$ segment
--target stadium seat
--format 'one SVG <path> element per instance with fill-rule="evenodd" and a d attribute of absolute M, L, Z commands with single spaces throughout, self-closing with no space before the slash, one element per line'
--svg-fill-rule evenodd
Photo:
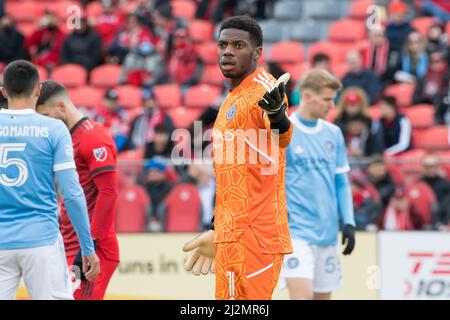
<path fill-rule="evenodd" d="M 331 70 L 334 75 L 340 79 L 342 79 L 348 72 L 348 66 L 346 63 L 342 63 L 342 62 L 340 63 L 336 63 L 331 65 Z"/>
<path fill-rule="evenodd" d="M 164 202 L 167 208 L 165 220 L 165 230 L 168 232 L 195 232 L 199 230 L 201 217 L 201 200 L 197 188 L 192 184 L 184 183 L 178 185 L 171 190 Z"/>
<path fill-rule="evenodd" d="M 151 200 L 146 191 L 143 187 L 135 184 L 136 185 L 128 185 L 124 188 L 120 189 L 118 195 L 116 209 L 115 227 L 117 232 L 130 233 L 145 232 L 147 228 L 146 226 L 147 222 L 147 213 L 148 209 L 151 204 Z"/>
<path fill-rule="evenodd" d="M 142 149 L 137 149 L 133 150 L 130 150 L 119 153 L 118 158 L 118 166 L 123 170 L 129 170 L 133 172 L 138 176 L 142 171 L 143 167 L 144 154 L 144 150 Z"/>
<path fill-rule="evenodd" d="M 428 105 L 417 105 L 405 110 L 405 115 L 409 118 L 413 128 L 416 129 L 428 128 L 434 125 L 434 109 L 433 105 Z"/>
<path fill-rule="evenodd" d="M 304 62 L 300 63 L 294 64 L 289 64 L 283 65 L 283 69 L 285 72 L 289 72 L 291 74 L 291 78 L 290 81 L 292 82 L 292 86 L 294 86 L 297 81 L 301 79 L 302 75 L 308 70 L 310 69 L 310 65 L 309 62 Z"/>
<path fill-rule="evenodd" d="M 136 10 L 136 9 L 138 6 L 138 1 L 136 1 L 130 0 L 132 1 L 127 1 L 121 5 L 121 11 L 125 13 L 126 14 L 131 13 Z"/>
<path fill-rule="evenodd" d="M 70 96 L 73 102 L 76 106 L 81 107 L 81 106 L 86 107 L 90 109 L 97 109 L 101 103 L 103 96 L 103 91 L 99 89 L 89 86 L 82 86 L 74 89 L 70 91 Z"/>
<path fill-rule="evenodd" d="M 174 108 L 167 110 L 167 114 L 171 117 L 173 121 L 175 126 L 178 128 L 186 128 L 190 126 L 194 121 L 198 119 L 200 115 L 203 111 L 203 109 L 197 108 L 193 108 L 177 107 L 179 108 Z"/>
<path fill-rule="evenodd" d="M 400 186 L 408 185 L 413 182 L 417 181 L 420 178 L 422 170 L 421 160 L 427 153 L 427 151 L 422 149 L 413 149 L 393 156 L 385 155 L 386 160 L 391 173 L 393 174 L 393 178 L 395 183 Z"/>
<path fill-rule="evenodd" d="M 441 168 L 447 179 L 450 179 L 450 151 L 442 151 L 438 153 L 441 163 Z"/>
<path fill-rule="evenodd" d="M 87 81 L 87 71 L 82 66 L 75 64 L 67 64 L 56 67 L 50 75 L 50 78 L 61 83 L 68 88 L 72 88 L 86 85 Z"/>
<path fill-rule="evenodd" d="M 271 20 L 264 20 L 266 21 L 261 21 L 260 24 L 263 33 L 264 39 L 264 43 L 276 43 L 282 41 L 286 39 L 286 24 L 285 24 Z"/>
<path fill-rule="evenodd" d="M 432 17 L 420 17 L 413 19 L 411 22 L 411 26 L 424 36 L 426 37 L 428 33 L 428 31 L 430 27 L 433 23 L 436 23 L 436 19 Z"/>
<path fill-rule="evenodd" d="M 200 43 L 212 41 L 213 33 L 213 26 L 209 21 L 201 20 L 190 20 L 188 26 L 188 32 L 190 37 L 193 41 L 195 43 Z"/>
<path fill-rule="evenodd" d="M 218 98 L 221 96 L 221 91 L 220 87 L 213 86 L 202 84 L 200 85 L 192 86 L 186 93 L 184 99 L 184 103 L 185 107 L 192 108 L 204 108 L 212 105 L 216 103 Z"/>
<path fill-rule="evenodd" d="M 92 2 L 88 3 L 86 7 L 86 15 L 90 18 L 94 18 L 102 14 L 103 8 L 101 2 L 95 1 Z"/>
<path fill-rule="evenodd" d="M 101 88 L 111 88 L 119 84 L 119 78 L 122 71 L 121 66 L 117 65 L 109 64 L 105 64 L 94 68 L 91 72 L 91 76 L 90 81 L 91 85 Z"/>
<path fill-rule="evenodd" d="M 154 91 L 156 100 L 159 107 L 164 108 L 176 108 L 181 106 L 181 93 L 180 88 L 178 84 L 165 84 L 159 85 L 154 87 Z"/>
<path fill-rule="evenodd" d="M 405 108 L 411 106 L 412 102 L 412 97 L 415 89 L 415 85 L 411 84 L 403 83 L 398 83 L 400 84 L 395 84 L 391 85 L 386 88 L 385 93 L 387 95 L 395 96 L 396 97 L 399 108 Z"/>
<path fill-rule="evenodd" d="M 218 65 L 205 65 L 204 67 L 202 76 L 200 82 L 205 84 L 217 86 L 222 86 L 225 79 Z"/>
<path fill-rule="evenodd" d="M 340 18 L 341 14 L 340 6 L 338 2 L 334 1 L 319 1 L 316 0 L 312 1 L 308 1 L 304 3 L 303 10 L 303 18 L 308 19 L 312 19 L 335 20 Z"/>
<path fill-rule="evenodd" d="M 302 42 L 313 42 L 318 41 L 321 37 L 321 30 L 317 26 L 317 24 L 313 21 L 309 21 L 303 22 L 298 23 L 292 23 L 289 27 L 289 40 L 297 41 Z"/>
<path fill-rule="evenodd" d="M 422 148 L 428 150 L 449 150 L 449 143 L 448 126 L 434 126 L 436 127 L 429 128 L 422 131 L 421 134 L 415 135 L 413 140 L 415 148 Z"/>
<path fill-rule="evenodd" d="M 408 198 L 415 212 L 421 216 L 423 225 L 431 225 L 432 221 L 432 217 L 433 207 L 436 203 L 437 200 L 433 190 L 426 183 L 422 182 L 418 182 L 410 184 L 405 191 Z"/>
<path fill-rule="evenodd" d="M 46 69 L 44 67 L 36 65 L 35 67 L 37 68 L 39 76 L 39 78 L 41 82 L 47 80 L 48 78 L 48 73 Z"/>
<path fill-rule="evenodd" d="M 136 86 L 128 85 L 124 85 L 116 87 L 117 92 L 119 96 L 119 104 L 120 104 L 127 108 L 139 108 L 142 104 L 142 96 L 140 88 Z"/>
<path fill-rule="evenodd" d="M 349 18 L 353 19 L 362 20 L 366 20 L 367 17 L 369 13 L 366 11 L 368 11 L 368 7 L 373 5 L 375 4 L 375 0 L 360 0 L 356 1 L 352 1 L 351 4 L 349 12 Z"/>
<path fill-rule="evenodd" d="M 52 3 L 48 6 L 51 11 L 57 16 L 60 21 L 65 21 L 70 22 L 70 21 L 69 17 L 83 11 L 83 7 L 82 6 L 78 1 L 62 0 L 63 1 L 56 1 Z M 74 7 L 72 6 L 75 6 L 79 8 L 77 9 Z M 63 25 L 62 23 L 61 26 Z"/>
<path fill-rule="evenodd" d="M 445 30 L 448 37 L 450 37 L 450 20 L 446 25 Z"/>
<path fill-rule="evenodd" d="M 15 22 L 34 22 L 40 17 L 43 12 L 42 7 L 38 3 L 33 1 L 13 2 L 9 1 L 5 1 L 5 6 L 6 14 L 12 17 Z"/>
<path fill-rule="evenodd" d="M 26 40 L 36 29 L 36 24 L 32 22 L 17 22 L 16 25 L 17 30 L 22 33 Z"/>
<path fill-rule="evenodd" d="M 273 45 L 271 49 L 270 57 L 270 61 L 280 63 L 299 63 L 304 61 L 304 47 L 300 43 L 293 41 L 283 41 L 285 42 L 280 42 Z"/>
<path fill-rule="evenodd" d="M 368 111 L 368 113 L 371 119 L 374 120 L 379 120 L 381 117 L 380 111 L 379 107 L 375 105 L 376 106 L 371 106 Z"/>
<path fill-rule="evenodd" d="M 217 64 L 218 58 L 218 48 L 217 43 L 213 42 L 207 42 L 196 46 L 196 50 L 200 57 L 204 62 L 206 64 Z"/>
<path fill-rule="evenodd" d="M 174 16 L 179 18 L 192 19 L 194 18 L 196 11 L 196 5 L 193 1 L 187 0 L 180 0 L 176 1 L 171 1 L 172 11 Z"/>
<path fill-rule="evenodd" d="M 340 45 L 336 43 L 328 41 L 321 41 L 314 43 L 310 46 L 309 51 L 309 61 L 312 62 L 313 57 L 318 53 L 322 53 L 328 55 L 330 59 L 330 64 L 332 65 L 344 62 L 348 51 L 348 47 L 346 46 Z"/>
<path fill-rule="evenodd" d="M 283 0 L 285 1 L 279 1 L 275 3 L 274 10 L 274 17 L 275 19 L 280 21 L 293 20 L 298 20 L 300 16 L 301 18 L 302 8 L 302 3 L 298 1 L 287 0 L 289 1 Z"/>
<path fill-rule="evenodd" d="M 366 35 L 365 26 L 364 22 L 357 21 L 349 19 L 344 19 L 333 22 L 329 29 L 329 40 L 335 42 L 354 42 L 359 41 L 364 39 Z"/>

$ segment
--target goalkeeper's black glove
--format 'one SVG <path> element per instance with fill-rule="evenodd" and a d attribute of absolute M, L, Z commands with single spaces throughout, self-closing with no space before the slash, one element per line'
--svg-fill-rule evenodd
<path fill-rule="evenodd" d="M 279 115 L 283 116 L 285 111 L 287 107 L 283 100 L 284 100 L 285 96 L 285 85 L 282 81 L 280 84 L 269 92 L 267 92 L 263 95 L 263 99 L 259 100 L 258 104 L 265 112 L 269 117 L 276 117 Z"/>
<path fill-rule="evenodd" d="M 80 279 L 81 281 L 85 281 L 87 280 L 82 270 L 83 270 L 83 264 L 81 248 L 80 248 L 79 252 L 78 252 L 73 261 L 72 266 L 77 266 L 80 273 Z M 96 248 L 96 240 L 94 240 L 94 251 Z"/>
<path fill-rule="evenodd" d="M 345 245 L 345 248 L 343 252 L 344 255 L 348 255 L 351 254 L 355 246 L 355 229 L 354 225 L 346 224 L 343 229 L 342 234 L 342 245 Z"/>

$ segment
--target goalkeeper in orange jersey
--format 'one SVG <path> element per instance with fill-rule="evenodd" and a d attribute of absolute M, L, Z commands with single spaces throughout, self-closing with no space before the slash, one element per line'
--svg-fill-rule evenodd
<path fill-rule="evenodd" d="M 223 75 L 229 80 L 230 89 L 219 111 L 213 130 L 213 156 L 216 179 L 216 204 L 212 229 L 203 233 L 185 245 L 183 251 L 192 253 L 186 264 L 186 268 L 196 274 L 206 274 L 215 267 L 216 277 L 216 299 L 247 299 L 258 300 L 271 298 L 279 277 L 284 255 L 292 252 L 288 223 L 285 190 L 285 150 L 290 142 L 292 134 L 292 126 L 286 113 L 287 101 L 285 94 L 285 78 L 278 81 L 257 64 L 262 54 L 262 46 L 263 38 L 261 29 L 255 20 L 247 16 L 236 16 L 225 20 L 221 26 L 218 40 L 219 64 Z"/>

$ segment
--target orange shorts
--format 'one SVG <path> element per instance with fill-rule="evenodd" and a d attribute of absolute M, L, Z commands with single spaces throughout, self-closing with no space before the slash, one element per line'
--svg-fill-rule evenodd
<path fill-rule="evenodd" d="M 216 268 L 216 291 L 215 295 L 217 300 L 270 300 L 278 281 L 283 261 L 284 254 L 264 254 L 260 252 L 260 247 L 251 229 L 248 227 L 237 242 L 215 243 L 216 254 L 215 258 Z"/>

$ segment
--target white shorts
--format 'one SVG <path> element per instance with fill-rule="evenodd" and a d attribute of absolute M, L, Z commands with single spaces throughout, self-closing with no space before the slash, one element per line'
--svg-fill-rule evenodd
<path fill-rule="evenodd" d="M 304 241 L 299 239 L 292 239 L 292 243 L 294 252 L 285 256 L 281 273 L 281 281 L 280 283 L 282 288 L 286 288 L 286 278 L 304 278 L 313 280 L 313 291 L 317 293 L 328 293 L 342 287 L 343 283 L 338 246 L 328 246 L 326 247 L 311 245 Z"/>
<path fill-rule="evenodd" d="M 16 296 L 16 292 L 22 276 L 31 299 L 36 300 L 73 300 L 72 285 L 69 275 L 65 254 L 64 245 L 60 234 L 53 245 L 26 249 L 8 250 L 0 250 L 0 300 L 14 300 Z"/>

